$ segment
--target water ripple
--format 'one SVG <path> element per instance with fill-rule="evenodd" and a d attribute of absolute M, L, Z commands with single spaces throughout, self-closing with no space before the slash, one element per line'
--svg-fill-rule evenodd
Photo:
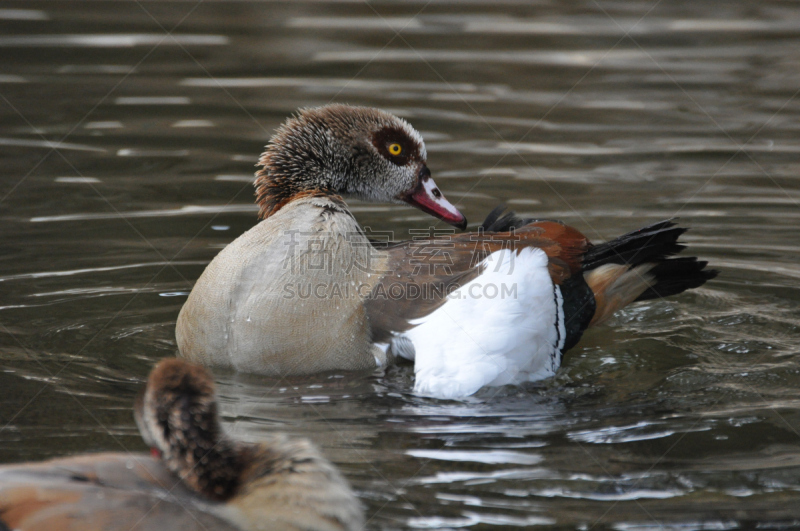
<path fill-rule="evenodd" d="M 216 46 L 229 44 L 229 40 L 226 36 L 218 35 L 196 35 L 174 34 L 170 35 L 158 34 L 116 34 L 112 35 L 94 34 L 68 34 L 66 35 L 32 35 L 0 36 L 0 47 L 88 47 L 111 48 L 147 46 Z"/>

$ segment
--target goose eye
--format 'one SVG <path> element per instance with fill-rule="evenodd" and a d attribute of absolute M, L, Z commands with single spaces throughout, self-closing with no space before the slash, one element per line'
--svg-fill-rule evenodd
<path fill-rule="evenodd" d="M 402 151 L 402 148 L 400 144 L 396 143 L 393 143 L 389 145 L 388 150 L 391 155 L 396 156 L 400 155 Z"/>

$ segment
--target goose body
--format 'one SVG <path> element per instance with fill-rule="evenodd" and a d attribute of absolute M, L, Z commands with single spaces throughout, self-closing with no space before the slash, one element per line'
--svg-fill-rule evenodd
<path fill-rule="evenodd" d="M 484 386 L 514 384 L 553 376 L 560 366 L 563 353 L 577 343 L 586 327 L 602 322 L 630 302 L 675 294 L 699 286 L 717 274 L 695 258 L 671 258 L 685 247 L 676 241 L 685 230 L 667 220 L 595 246 L 579 231 L 555 221 L 524 219 L 495 208 L 477 232 L 415 238 L 411 241 L 372 243 L 347 208 L 342 194 L 377 202 L 405 202 L 463 230 L 467 221 L 437 188 L 426 165 L 427 152 L 421 137 L 407 122 L 376 109 L 332 105 L 303 111 L 280 128 L 262 156 L 256 183 L 261 222 L 226 247 L 209 265 L 193 289 L 177 320 L 176 336 L 181 356 L 199 363 L 276 376 L 381 367 L 400 357 L 415 361 L 416 393 L 443 398 L 466 397 Z"/>
<path fill-rule="evenodd" d="M 276 434 L 254 444 L 231 441 L 220 431 L 210 375 L 203 369 L 171 358 L 160 363 L 152 373 L 145 393 L 137 403 L 136 418 L 144 439 L 152 448 L 151 455 L 116 453 L 94 454 L 0 467 L 0 530 L 47 531 L 72 530 L 220 530 L 349 531 L 363 528 L 363 514 L 359 503 L 338 471 L 307 441 Z"/>
<path fill-rule="evenodd" d="M 356 265 L 380 259 L 379 255 L 370 258 L 371 245 L 343 203 L 326 197 L 307 197 L 291 202 L 266 222 L 259 223 L 225 248 L 203 273 L 179 315 L 176 333 L 181 352 L 195 362 L 208 366 L 224 366 L 243 371 L 274 375 L 305 374 L 334 369 L 356 370 L 373 368 L 386 363 L 386 353 L 372 343 L 366 312 L 355 288 L 366 294 L 379 277 Z"/>
<path fill-rule="evenodd" d="M 146 455 L 131 455 L 120 453 L 102 453 L 76 457 L 58 459 L 32 464 L 8 465 L 0 468 L 0 529 L 18 529 L 28 531 L 57 531 L 75 529 L 91 530 L 128 531 L 138 522 L 136 529 L 201 529 L 240 530 L 224 512 L 201 499 L 188 489 L 156 459 Z"/>

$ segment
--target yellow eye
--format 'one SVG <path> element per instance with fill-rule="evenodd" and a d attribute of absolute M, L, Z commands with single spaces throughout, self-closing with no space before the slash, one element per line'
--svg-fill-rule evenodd
<path fill-rule="evenodd" d="M 391 155 L 396 156 L 401 154 L 402 150 L 402 148 L 400 144 L 396 143 L 393 143 L 389 145 L 388 150 Z"/>

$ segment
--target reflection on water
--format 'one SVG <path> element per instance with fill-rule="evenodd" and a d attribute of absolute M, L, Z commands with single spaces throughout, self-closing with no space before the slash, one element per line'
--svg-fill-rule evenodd
<path fill-rule="evenodd" d="M 178 310 L 205 265 L 222 247 L 254 223 L 252 168 L 270 133 L 293 109 L 335 101 L 382 107 L 411 120 L 427 139 L 430 166 L 451 199 L 475 223 L 502 200 L 525 215 L 563 219 L 599 241 L 657 219 L 677 216 L 693 229 L 685 236 L 694 251 L 723 272 L 715 281 L 692 293 L 630 307 L 601 328 L 588 332 L 555 379 L 523 388 L 493 389 L 459 403 L 411 396 L 413 372 L 407 364 L 378 374 L 328 374 L 282 381 L 224 372 L 217 375 L 228 428 L 247 439 L 278 429 L 314 439 L 354 483 L 376 528 L 520 527 L 729 529 L 764 522 L 771 528 L 797 527 L 800 483 L 800 364 L 798 358 L 800 251 L 796 236 L 800 199 L 798 149 L 800 10 L 786 2 L 410 3 L 405 4 L 213 2 L 68 4 L 27 0 L 0 8 L 3 71 L 0 75 L 0 209 L 3 219 L 0 260 L 1 461 L 20 461 L 89 450 L 143 450 L 130 413 L 133 397 L 155 360 L 175 353 L 173 331 Z M 431 221 L 407 206 L 352 204 L 361 224 L 402 235 Z"/>

